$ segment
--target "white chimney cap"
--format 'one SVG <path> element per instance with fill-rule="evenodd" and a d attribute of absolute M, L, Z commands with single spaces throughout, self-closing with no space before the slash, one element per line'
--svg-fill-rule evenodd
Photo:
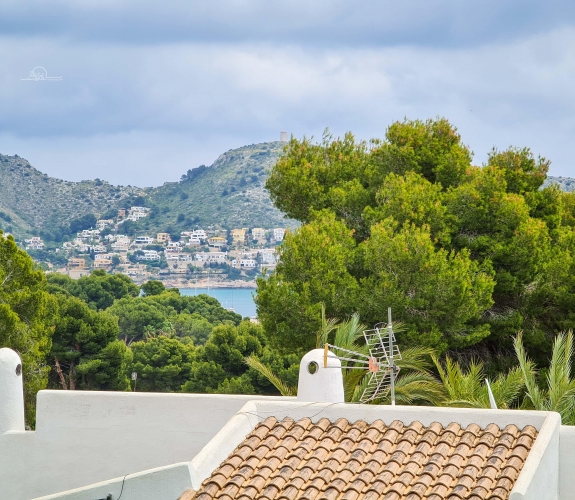
<path fill-rule="evenodd" d="M 327 368 L 324 367 L 324 357 L 325 353 L 324 349 L 314 349 L 303 356 L 300 364 L 297 400 L 311 402 L 324 402 L 341 403 L 345 402 L 343 384 L 343 380 L 340 360 L 331 353 L 328 352 L 327 363 Z"/>
<path fill-rule="evenodd" d="M 10 348 L 0 348 L 0 435 L 9 431 L 25 431 L 24 414 L 24 407 L 22 373 L 22 363 L 18 354 Z"/>

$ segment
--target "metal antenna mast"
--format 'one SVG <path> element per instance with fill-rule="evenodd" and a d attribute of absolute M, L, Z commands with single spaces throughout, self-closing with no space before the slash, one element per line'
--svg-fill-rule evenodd
<path fill-rule="evenodd" d="M 388 307 L 388 324 L 389 344 L 390 350 L 389 354 L 391 369 L 390 385 L 391 401 L 391 405 L 395 407 L 395 362 L 393 346 L 394 337 L 393 332 L 391 307 Z"/>
<path fill-rule="evenodd" d="M 399 374 L 399 369 L 395 363 L 396 359 L 401 360 L 401 355 L 395 341 L 392 325 L 391 308 L 388 308 L 388 323 L 377 323 L 373 329 L 363 331 L 368 354 L 351 350 L 338 346 L 326 343 L 324 347 L 324 368 L 329 368 L 327 361 L 330 356 L 352 364 L 347 364 L 346 369 L 357 369 L 368 370 L 369 377 L 360 398 L 360 403 L 367 403 L 381 398 L 389 393 L 391 398 L 391 404 L 395 406 L 395 378 Z"/>

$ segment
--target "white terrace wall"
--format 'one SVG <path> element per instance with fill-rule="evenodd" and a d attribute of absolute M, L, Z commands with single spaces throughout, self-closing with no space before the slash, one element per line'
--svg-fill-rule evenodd
<path fill-rule="evenodd" d="M 561 426 L 560 432 L 559 453 L 559 496 L 560 500 L 575 500 L 575 426 Z"/>
<path fill-rule="evenodd" d="M 123 477 L 119 477 L 37 500 L 88 500 L 106 497 L 109 492 L 117 500 L 121 491 L 121 500 L 175 500 L 178 494 L 190 487 L 196 489 L 260 421 L 272 415 L 278 418 L 290 417 L 296 419 L 308 417 L 315 421 L 323 417 L 334 420 L 343 416 L 352 421 L 360 419 L 370 422 L 380 418 L 388 423 L 396 419 L 408 424 L 417 419 L 426 425 L 438 420 L 443 426 L 453 421 L 465 426 L 474 422 L 483 427 L 490 423 L 495 423 L 501 427 L 514 422 L 517 426 L 534 425 L 539 431 L 539 435 L 511 496 L 512 500 L 566 500 L 573 496 L 558 497 L 559 475 L 559 415 L 551 412 L 538 412 L 415 407 L 311 403 L 304 403 L 284 398 L 278 401 L 260 399 L 246 403 L 191 461 Z"/>
<path fill-rule="evenodd" d="M 149 469 L 190 461 L 247 401 L 261 398 L 249 396 L 140 393 L 65 391 L 42 391 L 38 394 L 36 431 L 11 431 L 0 435 L 0 499 L 24 500 L 72 489 Z"/>

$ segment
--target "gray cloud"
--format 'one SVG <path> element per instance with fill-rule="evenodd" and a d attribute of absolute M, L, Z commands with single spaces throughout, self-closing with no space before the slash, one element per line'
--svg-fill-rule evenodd
<path fill-rule="evenodd" d="M 24 2 L 5 0 L 0 6 L 0 32 L 17 36 L 62 36 L 69 40 L 113 41 L 126 43 L 217 42 L 264 42 L 333 45 L 395 45 L 399 44 L 444 45 L 471 45 L 508 40 L 528 34 L 544 32 L 573 20 L 575 5 L 568 0 L 506 0 L 484 0 L 480 2 L 462 2 L 458 0 L 406 0 L 399 2 L 388 0 L 328 0 L 277 2 L 266 0 L 222 0 L 215 2 L 190 2 L 186 0 L 155 2 L 150 0 L 100 1 L 91 0 L 79 2 L 72 0 L 49 2 L 38 0 Z"/>
<path fill-rule="evenodd" d="M 40 19 L 48 13 L 45 2 L 37 3 L 33 14 L 27 4 L 3 3 L 0 9 L 3 36 L 0 45 L 0 152 L 24 156 L 41 170 L 72 180 L 97 177 L 125 184 L 150 185 L 176 179 L 189 168 L 213 161 L 221 152 L 245 144 L 278 139 L 280 130 L 319 137 L 327 125 L 336 135 L 352 129 L 360 138 L 382 137 L 387 125 L 396 119 L 447 116 L 459 129 L 481 164 L 492 146 L 526 145 L 551 159 L 555 175 L 575 175 L 572 168 L 575 98 L 571 89 L 575 71 L 571 49 L 575 44 L 575 29 L 565 22 L 572 18 L 570 3 L 557 2 L 557 9 L 540 10 L 539 2 L 485 2 L 475 8 L 448 1 L 405 2 L 400 5 L 362 2 L 363 10 L 346 1 L 298 3 L 282 4 L 237 1 L 202 3 L 170 3 L 161 9 L 154 3 L 83 2 L 50 4 L 52 17 Z M 59 82 L 22 81 L 33 67 L 43 65 L 50 74 L 64 76 Z"/>

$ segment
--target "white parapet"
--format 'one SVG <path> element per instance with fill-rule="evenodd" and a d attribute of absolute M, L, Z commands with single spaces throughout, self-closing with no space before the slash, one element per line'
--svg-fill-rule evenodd
<path fill-rule="evenodd" d="M 121 487 L 117 481 L 125 482 L 122 500 L 143 497 L 137 496 L 147 481 L 139 472 L 152 470 L 160 485 L 173 480 L 177 475 L 177 488 L 190 488 L 190 474 L 185 467 L 170 467 L 175 464 L 188 463 L 247 401 L 262 399 L 280 399 L 266 396 L 112 392 L 59 390 L 55 391 L 40 391 L 37 398 L 36 430 L 0 433 L 0 500 L 26 500 L 81 488 L 78 498 L 93 500 L 104 498 L 111 492 L 115 500 Z M 93 496 L 86 486 L 103 482 L 107 484 L 98 485 Z M 163 499 L 150 490 L 150 499 L 159 500 Z M 111 489 L 104 495 L 99 494 L 110 484 Z M 174 495 L 166 495 L 167 499 L 176 499 Z M 0 408 L 5 411 L 2 397 Z"/>
<path fill-rule="evenodd" d="M 333 355 L 325 357 L 325 353 L 324 349 L 314 349 L 306 354 L 301 360 L 299 373 L 297 401 L 317 402 L 344 403 L 344 398 L 343 380 L 340 360 Z M 323 366 L 327 360 L 327 367 Z"/>
<path fill-rule="evenodd" d="M 24 414 L 23 383 L 22 382 L 22 363 L 18 354 L 14 351 L 8 348 L 0 348 L 0 435 L 10 431 L 24 431 L 25 427 Z"/>

